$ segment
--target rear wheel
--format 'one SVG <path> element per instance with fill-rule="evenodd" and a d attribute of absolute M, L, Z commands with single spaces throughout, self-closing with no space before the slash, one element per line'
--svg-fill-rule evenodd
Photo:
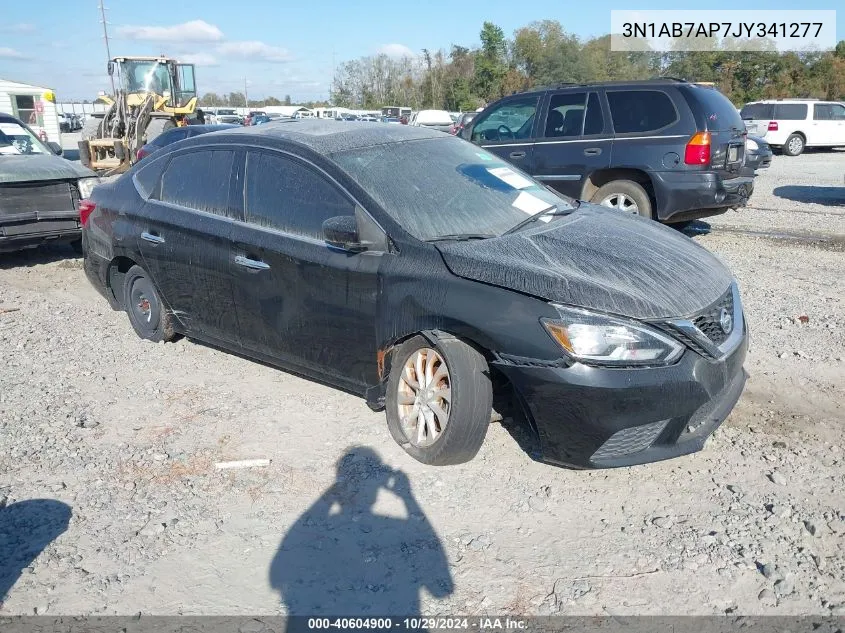
<path fill-rule="evenodd" d="M 799 155 L 805 150 L 805 139 L 799 134 L 791 134 L 787 139 L 783 147 L 783 153 L 788 156 L 794 157 Z"/>
<path fill-rule="evenodd" d="M 171 315 L 164 306 L 155 287 L 144 269 L 134 264 L 127 272 L 124 279 L 123 300 L 123 305 L 136 332 L 141 338 L 155 342 L 174 340 L 175 336 Z"/>
<path fill-rule="evenodd" d="M 648 194 L 640 184 L 629 180 L 616 180 L 603 185 L 596 191 L 591 200 L 592 202 L 628 213 L 648 218 L 652 218 L 652 206 Z"/>
<path fill-rule="evenodd" d="M 393 355 L 386 397 L 386 417 L 391 435 L 410 455 L 419 461 L 431 465 L 449 465 L 467 462 L 475 456 L 483 443 L 490 422 L 492 406 L 492 389 L 488 366 L 484 357 L 473 348 L 452 336 L 442 336 L 435 345 L 423 336 L 415 336 L 399 347 Z"/>
<path fill-rule="evenodd" d="M 103 118 L 89 116 L 86 120 L 81 132 L 81 139 L 87 140 L 99 138 L 101 125 L 103 121 Z"/>
<path fill-rule="evenodd" d="M 162 118 L 159 117 L 151 119 L 146 129 L 146 138 L 145 143 L 149 143 L 164 132 L 175 127 L 175 123 L 169 118 Z"/>

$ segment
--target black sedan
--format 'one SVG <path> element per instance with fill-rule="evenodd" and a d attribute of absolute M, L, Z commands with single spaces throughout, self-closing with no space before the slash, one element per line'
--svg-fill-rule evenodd
<path fill-rule="evenodd" d="M 137 159 L 139 160 L 169 145 L 178 141 L 205 133 L 238 127 L 240 126 L 232 124 L 198 124 L 172 128 L 164 132 L 140 148 L 137 153 Z"/>
<path fill-rule="evenodd" d="M 390 434 L 409 454 L 425 463 L 439 465 L 468 461 L 480 449 L 490 420 L 494 389 L 523 413 L 538 436 L 542 460 L 587 468 L 633 465 L 701 450 L 706 438 L 729 414 L 745 386 L 746 326 L 737 286 L 729 270 L 710 253 L 676 231 L 630 214 L 563 198 L 486 151 L 458 138 L 425 128 L 302 120 L 202 135 L 157 153 L 113 182 L 98 187 L 81 208 L 86 275 L 116 310 L 125 310 L 138 336 L 158 342 L 182 334 L 303 374 L 364 397 L 373 410 L 385 409 Z"/>
<path fill-rule="evenodd" d="M 757 169 L 767 168 L 771 165 L 773 154 L 772 149 L 764 139 L 760 137 L 751 135 L 747 136 L 746 145 L 744 170 L 750 175 L 754 175 Z"/>

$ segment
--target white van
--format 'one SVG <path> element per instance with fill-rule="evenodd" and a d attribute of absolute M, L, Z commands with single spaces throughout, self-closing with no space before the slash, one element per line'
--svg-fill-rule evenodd
<path fill-rule="evenodd" d="M 752 102 L 745 105 L 740 112 L 741 116 L 745 123 L 748 134 L 762 137 L 771 147 L 780 148 L 786 156 L 796 156 L 802 153 L 805 147 L 826 147 L 845 146 L 845 104 L 839 102 L 810 99 L 778 99 Z"/>

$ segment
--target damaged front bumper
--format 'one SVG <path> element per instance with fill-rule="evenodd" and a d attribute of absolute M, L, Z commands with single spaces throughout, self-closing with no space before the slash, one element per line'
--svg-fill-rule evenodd
<path fill-rule="evenodd" d="M 541 461 L 580 468 L 600 468 L 628 466 L 663 460 L 699 451 L 712 432 L 726 419 L 741 395 L 747 376 L 743 366 L 748 344 L 747 331 L 743 331 L 742 341 L 723 359 L 716 361 L 688 349 L 676 364 L 666 367 L 627 369 L 591 367 L 578 363 L 568 366 L 501 357 L 493 363 L 512 383 L 525 404 L 539 437 Z"/>

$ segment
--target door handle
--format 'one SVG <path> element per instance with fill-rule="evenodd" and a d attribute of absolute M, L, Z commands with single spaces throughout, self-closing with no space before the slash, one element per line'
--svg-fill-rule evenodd
<path fill-rule="evenodd" d="M 517 151 L 515 152 L 511 152 L 508 156 L 512 159 L 521 159 L 525 157 L 526 156 L 526 152 L 522 151 Z"/>
<path fill-rule="evenodd" d="M 235 263 L 239 265 L 250 269 L 257 270 L 266 270 L 270 269 L 270 265 L 262 261 L 252 259 L 239 255 L 234 258 Z"/>
<path fill-rule="evenodd" d="M 147 232 L 141 232 L 141 238 L 151 243 L 157 244 L 161 244 L 165 243 L 165 239 L 158 235 Z"/>
<path fill-rule="evenodd" d="M 603 149 L 599 148 L 589 148 L 584 150 L 584 155 L 589 156 L 597 156 L 601 154 Z"/>

